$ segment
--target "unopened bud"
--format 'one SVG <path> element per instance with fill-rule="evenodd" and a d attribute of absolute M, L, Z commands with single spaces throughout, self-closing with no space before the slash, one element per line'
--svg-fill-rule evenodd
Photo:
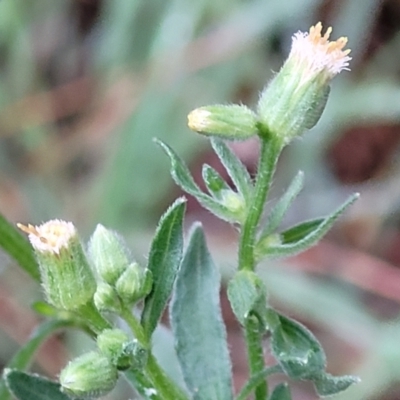
<path fill-rule="evenodd" d="M 109 358 L 113 364 L 117 366 L 120 369 L 124 369 L 129 367 L 131 363 L 131 354 L 127 354 L 125 350 L 129 342 L 128 336 L 125 332 L 120 329 L 107 329 L 102 332 L 97 338 L 97 345 L 102 354 Z"/>
<path fill-rule="evenodd" d="M 257 118 L 254 112 L 242 105 L 212 105 L 198 108 L 189 113 L 188 118 L 188 127 L 192 130 L 207 136 L 211 136 L 233 140 L 245 140 L 257 134 Z"/>
<path fill-rule="evenodd" d="M 77 358 L 69 363 L 62 371 L 60 375 L 60 383 L 63 391 L 72 397 L 87 398 L 97 398 L 102 396 L 109 392 L 115 387 L 118 377 L 118 373 L 117 369 L 108 358 L 104 355 L 95 351 L 92 351 Z"/>
<path fill-rule="evenodd" d="M 99 282 L 96 291 L 94 295 L 94 303 L 97 309 L 101 312 L 113 312 L 117 313 L 121 311 L 121 303 L 115 288 L 108 284 L 104 282 Z"/>
<path fill-rule="evenodd" d="M 98 224 L 95 231 L 92 236 L 89 243 L 89 255 L 100 277 L 106 282 L 113 286 L 119 277 L 130 263 L 130 258 L 129 253 L 123 239 L 116 232 L 106 229 L 103 225 Z"/>

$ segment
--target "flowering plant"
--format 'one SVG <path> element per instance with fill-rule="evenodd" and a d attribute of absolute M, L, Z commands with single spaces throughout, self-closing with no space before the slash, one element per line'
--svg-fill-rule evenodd
<path fill-rule="evenodd" d="M 332 78 L 343 70 L 348 69 L 349 57 L 345 38 L 329 41 L 331 27 L 322 36 L 322 27 L 319 22 L 307 32 L 294 34 L 291 52 L 281 70 L 262 92 L 255 112 L 242 105 L 213 105 L 196 109 L 189 114 L 189 128 L 210 137 L 211 145 L 225 167 L 234 185 L 230 187 L 212 167 L 204 165 L 203 177 L 208 193 L 203 192 L 194 181 L 186 165 L 168 145 L 158 141 L 171 160 L 171 174 L 176 183 L 212 213 L 235 226 L 239 230 L 238 268 L 226 287 L 230 305 L 243 330 L 248 356 L 250 377 L 238 394 L 233 395 L 231 365 L 219 303 L 220 277 L 208 251 L 203 231 L 199 223 L 193 226 L 185 249 L 182 229 L 185 209 L 185 198 L 178 198 L 162 217 L 152 242 L 146 267 L 140 266 L 132 257 L 123 240 L 118 234 L 99 225 L 91 237 L 86 254 L 73 223 L 56 220 L 37 226 L 18 224 L 19 228 L 28 234 L 34 250 L 47 303 L 41 307 L 53 318 L 46 322 L 22 351 L 18 353 L 4 375 L 9 390 L 17 399 L 30 400 L 41 399 L 98 398 L 113 389 L 120 374 L 125 376 L 142 398 L 164 400 L 243 400 L 252 396 L 257 400 L 291 400 L 290 387 L 284 382 L 269 389 L 268 377 L 274 374 L 284 374 L 290 379 L 311 381 L 319 396 L 334 395 L 359 380 L 352 376 L 335 377 L 326 372 L 326 361 L 323 349 L 312 333 L 300 323 L 278 312 L 268 303 L 268 287 L 256 272 L 257 264 L 264 259 L 289 256 L 303 251 L 317 243 L 358 195 L 354 195 L 329 216 L 303 222 L 284 231 L 278 229 L 290 205 L 302 188 L 304 176 L 300 172 L 264 219 L 264 208 L 279 156 L 285 146 L 316 124 L 325 107 Z M 23 372 L 39 344 L 55 330 L 67 326 L 73 326 L 84 330 L 96 340 L 96 349 L 73 360 L 62 370 L 58 382 Z M 184 386 L 178 383 L 161 367 L 152 351 L 152 336 L 172 294 L 170 317 L 176 352 L 183 376 Z M 254 180 L 223 140 L 243 140 L 257 135 L 261 144 L 257 173 Z M 264 338 L 269 338 L 269 345 L 275 360 L 275 365 L 264 365 Z M 126 332 L 117 326 L 118 318 L 125 321 L 131 332 Z M 2 385 L 2 399 L 10 396 Z M 21 238 L 14 236 L 11 241 L 20 244 Z"/>

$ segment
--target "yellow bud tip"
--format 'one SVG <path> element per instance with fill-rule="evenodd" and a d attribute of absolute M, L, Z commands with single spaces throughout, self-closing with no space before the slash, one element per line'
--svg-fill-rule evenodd
<path fill-rule="evenodd" d="M 210 111 L 200 108 L 199 108 L 192 111 L 188 114 L 188 125 L 191 130 L 195 131 L 200 132 L 204 131 L 207 126 L 208 117 L 211 115 Z"/>

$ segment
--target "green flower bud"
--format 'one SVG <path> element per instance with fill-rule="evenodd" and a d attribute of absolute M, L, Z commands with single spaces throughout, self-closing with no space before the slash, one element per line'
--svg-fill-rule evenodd
<path fill-rule="evenodd" d="M 112 285 L 114 285 L 116 281 L 130 263 L 130 256 L 126 246 L 122 237 L 115 232 L 107 229 L 99 223 L 89 242 L 89 255 L 100 277 L 106 282 Z"/>
<path fill-rule="evenodd" d="M 98 283 L 96 291 L 94 295 L 94 303 L 97 309 L 101 312 L 112 312 L 119 313 L 121 310 L 121 303 L 117 293 L 115 289 L 110 285 L 104 282 Z"/>
<path fill-rule="evenodd" d="M 57 308 L 72 311 L 86 304 L 92 297 L 96 289 L 96 284 L 94 276 L 86 258 L 84 251 L 74 226 L 71 222 L 67 222 L 59 220 L 51 220 L 39 226 L 17 224 L 20 229 L 29 234 L 29 239 L 34 249 L 37 260 L 39 265 L 42 283 L 48 302 Z"/>
<path fill-rule="evenodd" d="M 60 383 L 63 391 L 70 396 L 82 398 L 97 398 L 102 396 L 109 392 L 115 387 L 118 377 L 118 370 L 106 356 L 95 351 L 92 351 L 77 358 L 69 363 L 62 371 L 60 375 Z"/>
<path fill-rule="evenodd" d="M 244 221 L 246 212 L 246 203 L 241 195 L 231 190 L 223 190 L 221 193 L 221 203 L 233 213 L 236 217 L 237 221 Z"/>
<path fill-rule="evenodd" d="M 120 329 L 107 329 L 102 332 L 97 338 L 97 345 L 102 354 L 103 354 L 115 365 L 120 369 L 125 369 L 129 367 L 131 363 L 131 355 L 126 353 L 125 349 L 129 342 L 128 336 L 125 332 Z"/>
<path fill-rule="evenodd" d="M 342 37 L 335 41 L 328 41 L 332 29 L 328 28 L 325 35 L 321 36 L 322 26 L 320 22 L 310 28 L 309 33 L 298 32 L 293 36 L 292 47 L 288 58 L 279 72 L 262 93 L 258 106 L 261 134 L 269 138 L 275 138 L 283 145 L 288 144 L 292 139 L 310 129 L 317 123 L 325 107 L 329 91 L 329 84 L 333 77 L 343 70 L 348 70 L 348 66 L 351 59 L 348 55 L 351 50 L 342 50 L 347 42 L 347 38 Z"/>
<path fill-rule="evenodd" d="M 152 274 L 150 270 L 146 269 L 142 269 L 137 263 L 133 263 L 128 267 L 120 277 L 116 283 L 116 290 L 121 299 L 127 304 L 133 303 L 139 300 L 149 294 L 152 288 Z"/>
<path fill-rule="evenodd" d="M 201 133 L 207 136 L 213 136 L 233 140 L 244 140 L 256 135 L 258 131 L 257 128 L 257 118 L 254 112 L 242 105 L 213 105 L 194 109 L 188 116 L 188 125 L 191 130 Z"/>

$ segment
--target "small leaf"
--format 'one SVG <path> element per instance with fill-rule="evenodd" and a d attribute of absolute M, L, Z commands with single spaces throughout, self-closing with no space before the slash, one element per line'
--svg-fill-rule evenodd
<path fill-rule="evenodd" d="M 185 198 L 179 198 L 165 213 L 161 218 L 151 246 L 148 263 L 148 268 L 151 272 L 153 276 L 153 287 L 151 292 L 145 299 L 144 307 L 141 318 L 141 322 L 148 336 L 150 336 L 156 327 L 159 319 L 160 319 L 172 291 L 173 286 L 181 261 L 183 250 L 183 222 L 185 207 Z"/>
<path fill-rule="evenodd" d="M 8 368 L 13 369 L 15 368 L 21 370 L 29 367 L 36 352 L 46 339 L 56 331 L 61 328 L 71 326 L 74 322 L 67 320 L 48 320 L 39 325 L 34 331 L 30 338 L 30 340 L 23 345 L 15 354 L 7 365 Z M 0 400 L 8 400 L 10 397 L 4 384 L 4 380 L 0 380 Z"/>
<path fill-rule="evenodd" d="M 262 321 L 265 328 L 266 321 L 263 322 L 267 309 L 267 298 L 265 285 L 261 279 L 252 271 L 245 271 L 243 270 L 236 273 L 229 283 L 227 291 L 228 297 L 233 311 L 240 324 L 245 325 L 246 320 L 250 315 L 252 313 L 256 314 L 260 322 Z"/>
<path fill-rule="evenodd" d="M 292 398 L 289 387 L 286 383 L 281 383 L 275 387 L 268 400 L 292 400 Z"/>
<path fill-rule="evenodd" d="M 226 333 L 221 314 L 219 298 L 220 282 L 220 276 L 209 254 L 201 227 L 197 225 L 193 229 L 177 279 L 171 305 L 171 323 L 176 342 L 176 350 L 186 384 L 194 400 L 208 400 L 212 399 L 225 400 L 232 400 L 232 388 L 230 359 L 226 339 Z"/>
<path fill-rule="evenodd" d="M 16 260 L 21 267 L 34 279 L 39 282 L 40 276 L 38 266 L 31 246 L 27 239 L 23 236 L 20 233 L 11 223 L 7 221 L 5 217 L 0 214 L 0 247 L 7 253 Z"/>
<path fill-rule="evenodd" d="M 232 180 L 238 191 L 243 197 L 247 203 L 251 197 L 253 188 L 251 179 L 250 175 L 245 167 L 242 163 L 232 151 L 222 141 L 214 138 L 210 141 L 214 150 L 220 159 L 225 168 Z"/>
<path fill-rule="evenodd" d="M 202 170 L 202 176 L 205 184 L 209 193 L 217 199 L 220 200 L 222 199 L 221 192 L 224 191 L 230 191 L 231 189 L 218 173 L 217 171 L 210 166 L 204 163 Z"/>
<path fill-rule="evenodd" d="M 68 400 L 71 398 L 59 390 L 61 385 L 36 374 L 29 374 L 16 370 L 10 369 L 6 369 L 4 373 L 6 382 L 9 389 L 18 400 Z"/>
<path fill-rule="evenodd" d="M 197 199 L 202 206 L 223 220 L 230 222 L 238 222 L 236 213 L 233 213 L 226 207 L 213 198 L 203 192 L 194 181 L 188 168 L 178 155 L 166 144 L 159 140 L 155 139 L 156 143 L 158 143 L 168 155 L 171 161 L 171 175 L 175 182 L 185 191 Z"/>
<path fill-rule="evenodd" d="M 281 242 L 280 244 L 272 244 L 277 241 L 274 238 L 274 242 L 269 241 L 269 237 L 257 243 L 255 251 L 258 259 L 266 256 L 271 258 L 282 257 L 286 257 L 294 255 L 304 251 L 313 246 L 328 232 L 336 221 L 347 208 L 358 199 L 359 194 L 354 194 L 340 207 L 330 215 L 325 218 L 305 222 L 289 229 L 280 234 Z"/>
<path fill-rule="evenodd" d="M 291 183 L 286 191 L 283 195 L 275 205 L 268 216 L 265 226 L 261 234 L 260 240 L 262 240 L 271 234 L 278 228 L 282 221 L 286 213 L 293 201 L 297 196 L 300 192 L 303 187 L 304 181 L 304 173 L 300 170 Z"/>
<path fill-rule="evenodd" d="M 271 345 L 273 353 L 279 363 L 286 374 L 293 379 L 312 380 L 319 378 L 325 373 L 326 361 L 325 354 L 319 342 L 309 330 L 299 323 L 286 317 L 279 315 L 280 323 L 272 332 Z"/>
<path fill-rule="evenodd" d="M 321 397 L 329 396 L 333 395 L 345 390 L 350 386 L 361 381 L 359 378 L 354 376 L 345 376 L 335 377 L 329 374 L 325 374 L 325 375 L 318 379 L 314 380 L 314 384 L 317 392 Z"/>

